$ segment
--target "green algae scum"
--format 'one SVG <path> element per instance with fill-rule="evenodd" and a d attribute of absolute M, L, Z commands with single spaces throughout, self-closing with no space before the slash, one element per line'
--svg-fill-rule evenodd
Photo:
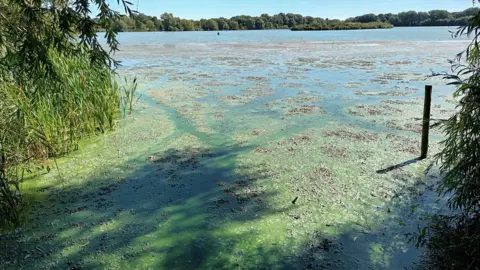
<path fill-rule="evenodd" d="M 432 69 L 448 69 L 448 59 L 464 44 L 457 41 L 440 41 L 432 49 L 431 42 L 403 41 L 267 42 L 247 43 L 124 44 L 117 58 L 125 62 L 119 74 L 139 78 L 139 90 L 143 95 L 133 114 L 119 124 L 116 130 L 104 136 L 87 140 L 79 150 L 56 161 L 59 169 L 22 183 L 31 207 L 24 227 L 2 235 L 0 246 L 0 266 L 7 269 L 325 269 L 402 269 L 414 266 L 422 251 L 409 244 L 407 235 L 423 224 L 422 216 L 443 206 L 436 200 L 434 185 L 439 176 L 435 169 L 426 174 L 430 159 L 389 170 L 384 169 L 420 156 L 421 121 L 424 84 L 432 84 L 434 88 L 432 116 L 438 119 L 447 118 L 455 109 L 450 88 L 437 78 L 427 77 Z M 443 134 L 435 129 L 431 131 L 430 152 L 434 154 Z"/>

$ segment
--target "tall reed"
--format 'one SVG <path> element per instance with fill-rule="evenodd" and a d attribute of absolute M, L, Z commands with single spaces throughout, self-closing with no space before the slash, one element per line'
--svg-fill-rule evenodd
<path fill-rule="evenodd" d="M 23 171 L 19 170 L 24 164 L 31 162 L 48 166 L 49 159 L 69 152 L 78 148 L 78 144 L 80 140 L 93 134 L 102 133 L 114 127 L 116 118 L 120 116 L 122 107 L 126 110 L 132 111 L 135 98 L 136 80 L 131 88 L 118 85 L 116 75 L 105 66 L 93 65 L 87 56 L 81 52 L 75 57 L 64 57 L 50 50 L 49 55 L 55 71 L 53 75 L 43 71 L 34 74 L 22 73 L 4 69 L 0 71 L 0 154 L 1 158 L 0 163 L 0 214 L 14 224 L 19 222 L 19 212 L 21 208 L 19 184 L 22 180 Z"/>

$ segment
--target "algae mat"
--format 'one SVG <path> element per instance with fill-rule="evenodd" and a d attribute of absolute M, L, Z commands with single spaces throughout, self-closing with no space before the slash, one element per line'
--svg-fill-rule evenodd
<path fill-rule="evenodd" d="M 21 229 L 1 235 L 0 263 L 2 268 L 47 269 L 192 269 L 251 269 L 256 268 L 279 269 L 402 269 L 416 263 L 422 251 L 412 247 L 405 235 L 416 231 L 425 213 L 436 211 L 443 204 L 436 202 L 433 189 L 438 176 L 435 171 L 426 175 L 425 170 L 431 161 L 414 162 L 419 153 L 418 119 L 421 115 L 422 86 L 432 82 L 435 88 L 433 115 L 443 118 L 453 113 L 452 89 L 443 86 L 443 81 L 425 77 L 431 68 L 445 65 L 445 59 L 457 51 L 458 43 L 441 43 L 433 50 L 425 43 L 390 42 L 364 43 L 326 43 L 254 44 L 255 50 L 245 54 L 252 44 L 185 45 L 175 49 L 162 46 L 126 46 L 119 56 L 126 64 L 119 72 L 128 76 L 139 76 L 143 97 L 134 114 L 122 121 L 117 129 L 103 137 L 90 139 L 79 151 L 58 160 L 58 169 L 23 183 L 32 206 L 26 223 Z M 435 129 L 432 133 L 431 151 L 436 152 L 442 133 Z M 410 165 L 387 170 L 390 166 L 412 160 Z"/>

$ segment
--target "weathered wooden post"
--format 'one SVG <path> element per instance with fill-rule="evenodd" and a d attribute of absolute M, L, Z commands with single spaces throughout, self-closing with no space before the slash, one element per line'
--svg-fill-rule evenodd
<path fill-rule="evenodd" d="M 432 87 L 431 85 L 426 85 L 425 88 L 424 110 L 423 120 L 422 135 L 421 150 L 421 154 L 420 159 L 423 159 L 427 158 L 429 139 L 430 118 L 431 112 Z"/>

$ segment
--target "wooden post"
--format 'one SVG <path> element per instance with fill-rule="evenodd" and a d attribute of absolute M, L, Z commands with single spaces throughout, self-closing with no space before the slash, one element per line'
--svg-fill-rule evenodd
<path fill-rule="evenodd" d="M 431 110 L 432 89 L 432 85 L 426 85 L 425 88 L 424 110 L 423 120 L 422 135 L 421 150 L 421 154 L 420 159 L 424 159 L 427 158 L 429 139 L 430 118 Z"/>

